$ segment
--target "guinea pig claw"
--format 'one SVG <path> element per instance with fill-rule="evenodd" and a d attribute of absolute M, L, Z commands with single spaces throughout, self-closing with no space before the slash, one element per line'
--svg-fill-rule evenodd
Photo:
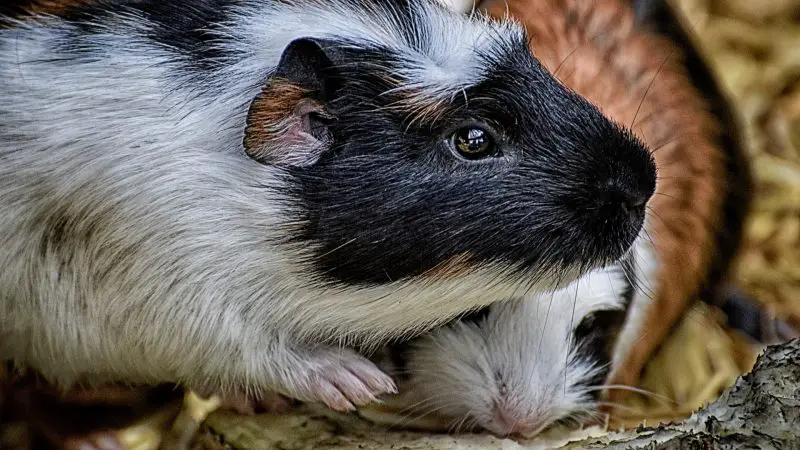
<path fill-rule="evenodd" d="M 337 387 L 326 380 L 319 380 L 319 383 L 316 383 L 310 387 L 315 391 L 314 393 L 317 400 L 324 404 L 329 408 L 336 411 L 345 412 L 354 411 L 356 408 Z"/>
<path fill-rule="evenodd" d="M 336 349 L 325 355 L 317 355 L 317 362 L 308 375 L 308 388 L 312 391 L 308 393 L 312 400 L 321 402 L 331 409 L 339 411 L 354 411 L 356 407 L 376 401 L 379 395 L 397 392 L 396 386 L 390 377 L 385 374 L 372 363 L 355 352 L 343 349 Z"/>
<path fill-rule="evenodd" d="M 351 361 L 346 366 L 350 372 L 368 386 L 372 393 L 376 395 L 385 394 L 397 394 L 397 388 L 393 379 L 379 369 L 371 362 L 365 359 Z M 374 396 L 370 401 L 374 401 L 378 399 Z"/>

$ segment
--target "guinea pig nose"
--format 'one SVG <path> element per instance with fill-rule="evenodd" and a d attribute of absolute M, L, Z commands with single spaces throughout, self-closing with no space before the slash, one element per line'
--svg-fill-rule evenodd
<path fill-rule="evenodd" d="M 613 181 L 608 181 L 602 189 L 600 196 L 602 202 L 609 206 L 620 208 L 622 212 L 626 213 L 634 220 L 641 220 L 645 214 L 646 204 L 653 194 L 653 190 L 637 186 L 631 186 L 624 183 Z"/>
<path fill-rule="evenodd" d="M 632 215 L 638 216 L 644 213 L 646 204 L 651 195 L 640 191 L 629 192 L 622 196 L 621 203 L 622 208 Z"/>
<path fill-rule="evenodd" d="M 502 406 L 495 406 L 492 421 L 494 430 L 498 435 L 507 436 L 513 432 L 514 420 Z"/>
<path fill-rule="evenodd" d="M 547 424 L 543 417 L 538 414 L 529 414 L 519 415 L 501 405 L 496 405 L 493 412 L 492 425 L 492 431 L 499 436 L 506 437 L 510 436 L 528 439 L 533 437 L 542 431 Z"/>

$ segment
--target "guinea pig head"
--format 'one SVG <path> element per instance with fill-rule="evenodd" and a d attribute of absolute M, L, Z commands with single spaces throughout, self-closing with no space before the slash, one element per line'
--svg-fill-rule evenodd
<path fill-rule="evenodd" d="M 596 408 L 603 381 L 608 372 L 616 331 L 624 316 L 624 308 L 629 291 L 622 272 L 615 268 L 598 270 L 554 293 L 532 296 L 516 302 L 497 303 L 482 311 L 418 339 L 405 350 L 407 381 L 400 388 L 410 392 L 411 413 L 441 415 L 444 423 L 485 429 L 497 435 L 531 438 L 555 423 L 592 418 L 597 412 Z"/>
<path fill-rule="evenodd" d="M 288 189 L 299 205 L 291 209 L 298 225 L 292 241 L 308 250 L 308 264 L 320 280 L 338 286 L 374 286 L 408 279 L 414 282 L 457 281 L 468 275 L 482 274 L 474 288 L 478 293 L 511 294 L 487 289 L 502 282 L 520 292 L 559 286 L 596 267 L 607 265 L 624 255 L 642 228 L 646 203 L 654 191 L 656 170 L 649 152 L 628 130 L 604 117 L 596 107 L 555 80 L 530 53 L 524 31 L 516 25 L 451 14 L 461 28 L 447 36 L 411 12 L 408 28 L 397 31 L 398 45 L 332 38 L 302 38 L 289 43 L 275 72 L 251 107 L 244 145 L 248 154 L 262 163 L 285 167 Z"/>

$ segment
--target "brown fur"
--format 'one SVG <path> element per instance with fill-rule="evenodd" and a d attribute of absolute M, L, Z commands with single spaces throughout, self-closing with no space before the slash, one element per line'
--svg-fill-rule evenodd
<path fill-rule="evenodd" d="M 304 102 L 313 102 L 306 98 L 309 91 L 303 88 L 283 80 L 272 80 L 264 86 L 261 92 L 252 103 L 249 110 L 243 143 L 246 153 L 255 160 L 270 162 L 278 162 L 292 156 L 287 154 L 281 154 L 282 150 L 293 149 L 291 145 L 281 145 L 278 141 L 285 142 L 287 127 L 299 127 L 299 119 L 295 113 L 298 107 Z M 321 105 L 316 105 L 317 109 L 322 110 Z"/>
<path fill-rule="evenodd" d="M 468 253 L 462 253 L 451 258 L 423 273 L 422 277 L 438 280 L 442 280 L 455 279 L 463 276 L 471 271 L 473 267 L 470 263 L 470 259 L 471 255 Z"/>
<path fill-rule="evenodd" d="M 32 2 L 28 9 L 31 13 L 38 14 L 42 14 L 61 15 L 76 7 L 92 3 L 96 0 L 37 0 Z"/>
<path fill-rule="evenodd" d="M 504 0 L 484 3 L 493 15 L 501 18 L 507 12 L 522 21 L 528 30 L 534 54 L 564 83 L 596 104 L 610 118 L 626 126 L 633 124 L 633 130 L 652 149 L 658 168 L 658 180 L 656 194 L 649 203 L 651 227 L 649 237 L 654 241 L 659 261 L 657 277 L 651 284 L 652 301 L 641 325 L 643 332 L 610 382 L 616 384 L 635 385 L 645 364 L 695 297 L 712 261 L 715 228 L 721 226 L 723 186 L 725 179 L 723 152 L 716 145 L 717 124 L 686 75 L 678 49 L 666 40 L 635 28 L 633 12 L 619 0 Z M 610 395 L 612 403 L 620 401 L 625 392 L 616 391 Z"/>

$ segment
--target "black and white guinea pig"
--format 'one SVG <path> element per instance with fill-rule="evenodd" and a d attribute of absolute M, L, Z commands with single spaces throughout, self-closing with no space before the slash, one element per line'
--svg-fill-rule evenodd
<path fill-rule="evenodd" d="M 643 143 L 580 96 L 558 83 L 528 51 L 525 31 L 518 24 L 456 14 L 432 0 L 120 0 L 83 1 L 6 18 L 0 31 L 0 216 L 0 357 L 36 370 L 60 385 L 114 381 L 151 384 L 170 382 L 199 390 L 260 395 L 268 390 L 346 410 L 394 390 L 393 382 L 370 362 L 345 346 L 378 346 L 389 340 L 418 334 L 492 302 L 555 288 L 625 255 L 640 232 L 646 204 L 655 187 L 655 165 Z"/>
<path fill-rule="evenodd" d="M 520 300 L 497 303 L 401 346 L 392 347 L 377 363 L 396 376 L 401 395 L 389 400 L 386 405 L 368 405 L 361 413 L 370 419 L 384 423 L 438 430 L 483 429 L 500 436 L 531 438 L 553 424 L 590 419 L 597 415 L 597 404 L 610 368 L 616 330 L 623 320 L 633 290 L 623 272 L 622 264 L 594 271 L 566 287 L 553 292 L 532 295 Z"/>

